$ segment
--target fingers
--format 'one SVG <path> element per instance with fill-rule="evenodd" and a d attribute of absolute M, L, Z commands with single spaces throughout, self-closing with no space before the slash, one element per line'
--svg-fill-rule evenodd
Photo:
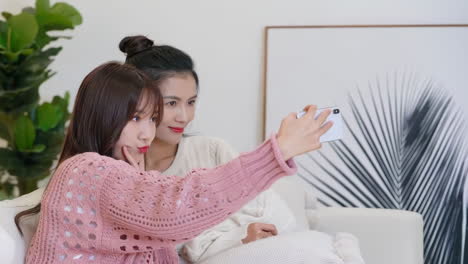
<path fill-rule="evenodd" d="M 285 117 L 283 121 L 290 120 L 298 119 L 297 118 L 297 113 L 292 112 L 290 113 Z"/>
<path fill-rule="evenodd" d="M 304 111 L 308 112 L 304 115 L 307 116 L 309 118 L 315 119 L 315 117 L 317 110 L 318 109 L 316 105 L 308 105 L 304 108 Z"/>
<path fill-rule="evenodd" d="M 324 134 L 333 126 L 333 122 L 331 121 L 326 122 L 322 127 L 321 126 L 318 132 L 320 136 Z"/>
<path fill-rule="evenodd" d="M 278 236 L 278 231 L 275 225 L 274 228 L 271 233 L 276 236 L 277 234 Z"/>
<path fill-rule="evenodd" d="M 278 232 L 275 225 L 271 224 L 259 223 L 250 223 L 247 230 L 247 234 L 246 238 L 242 239 L 242 243 L 246 244 L 260 239 L 267 238 L 273 236 L 277 236 Z"/>
<path fill-rule="evenodd" d="M 310 110 L 312 109 L 310 108 L 315 108 L 316 111 L 317 107 L 316 105 L 306 105 L 303 109 L 303 111 L 308 112 Z"/>
<path fill-rule="evenodd" d="M 278 233 L 276 226 L 272 224 L 265 224 L 265 225 L 262 229 L 263 231 L 268 232 L 274 235 L 277 235 Z"/>
<path fill-rule="evenodd" d="M 271 234 L 273 233 L 267 232 L 262 232 L 258 235 L 258 239 L 262 239 L 267 238 L 275 235 Z"/>
<path fill-rule="evenodd" d="M 122 152 L 125 159 L 132 165 L 134 164 L 134 160 L 130 153 L 129 152 L 126 146 L 122 146 Z"/>
<path fill-rule="evenodd" d="M 145 162 L 143 154 L 142 156 L 143 158 L 138 162 L 140 170 L 145 170 Z"/>
<path fill-rule="evenodd" d="M 250 225 L 252 225 L 252 229 L 254 229 L 255 233 L 267 232 L 273 234 L 273 235 L 277 235 L 278 233 L 276 226 L 272 224 L 260 223 L 254 223 Z"/>
<path fill-rule="evenodd" d="M 123 145 L 122 150 L 123 155 L 125 158 L 129 163 L 131 165 L 137 169 L 140 169 L 140 165 L 138 163 L 130 153 L 127 147 Z"/>
<path fill-rule="evenodd" d="M 321 126 L 327 119 L 330 115 L 332 111 L 329 109 L 327 109 L 320 113 L 316 120 L 318 121 Z"/>
<path fill-rule="evenodd" d="M 275 225 L 269 224 L 264 224 L 260 223 L 259 226 L 259 227 L 261 230 L 262 231 L 272 233 L 273 235 L 277 235 L 278 234 L 278 230 L 277 230 Z"/>

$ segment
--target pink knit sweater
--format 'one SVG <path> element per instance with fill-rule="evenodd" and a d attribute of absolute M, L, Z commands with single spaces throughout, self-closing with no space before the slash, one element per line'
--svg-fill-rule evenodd
<path fill-rule="evenodd" d="M 26 263 L 36 264 L 49 263 L 146 263 L 171 264 L 179 262 L 174 245 L 194 238 L 204 230 L 223 221 L 262 191 L 266 189 L 279 177 L 295 173 L 296 167 L 292 161 L 284 162 L 278 147 L 275 135 L 254 151 L 246 153 L 225 165 L 212 169 L 195 169 L 185 177 L 165 176 L 156 171 L 138 171 L 125 162 L 94 153 L 79 154 L 63 162 L 56 171 L 43 197 L 39 226 L 31 242 L 27 255 Z"/>

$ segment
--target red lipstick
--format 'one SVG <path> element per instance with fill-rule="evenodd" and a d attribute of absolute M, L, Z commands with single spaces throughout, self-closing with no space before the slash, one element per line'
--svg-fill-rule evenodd
<path fill-rule="evenodd" d="M 178 133 L 182 133 L 184 132 L 184 128 L 182 127 L 169 127 L 173 132 Z"/>
<path fill-rule="evenodd" d="M 148 151 L 149 147 L 150 146 L 146 146 L 142 147 L 138 147 L 139 152 L 142 153 L 146 153 Z"/>

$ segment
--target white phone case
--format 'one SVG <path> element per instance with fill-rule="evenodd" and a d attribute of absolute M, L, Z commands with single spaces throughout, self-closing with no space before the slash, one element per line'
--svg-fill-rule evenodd
<path fill-rule="evenodd" d="M 333 126 L 323 135 L 320 138 L 320 142 L 328 142 L 343 139 L 343 130 L 344 126 L 341 111 L 338 107 L 326 107 L 328 108 L 324 108 L 318 109 L 315 118 L 317 118 L 320 113 L 327 109 L 331 109 L 332 111 L 328 118 L 327 118 L 326 122 L 331 121 L 333 122 Z M 297 118 L 299 118 L 303 116 L 306 112 L 302 111 L 297 114 Z"/>

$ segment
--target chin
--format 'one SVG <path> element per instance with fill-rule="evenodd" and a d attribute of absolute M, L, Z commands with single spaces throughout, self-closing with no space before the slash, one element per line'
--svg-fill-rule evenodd
<path fill-rule="evenodd" d="M 181 135 L 177 135 L 173 137 L 171 143 L 175 144 L 179 144 L 183 136 L 183 134 L 179 134 Z"/>
<path fill-rule="evenodd" d="M 165 144 L 175 145 L 179 144 L 180 140 L 181 142 L 182 134 L 180 135 L 172 135 L 167 137 L 161 138 L 157 138 L 158 140 L 167 143 Z"/>

